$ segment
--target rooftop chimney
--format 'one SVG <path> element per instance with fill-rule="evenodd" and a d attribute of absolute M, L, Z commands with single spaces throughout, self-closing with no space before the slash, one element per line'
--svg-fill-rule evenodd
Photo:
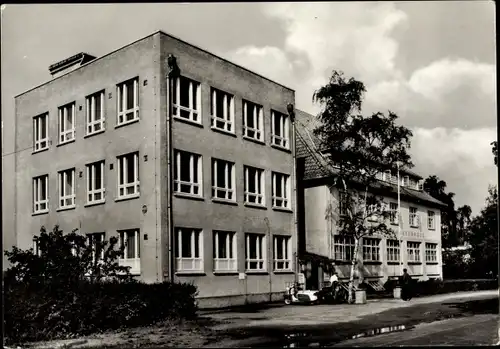
<path fill-rule="evenodd" d="M 81 52 L 68 58 L 61 61 L 53 64 L 49 66 L 49 71 L 53 78 L 55 78 L 76 69 L 81 66 L 97 58 L 86 53 Z"/>

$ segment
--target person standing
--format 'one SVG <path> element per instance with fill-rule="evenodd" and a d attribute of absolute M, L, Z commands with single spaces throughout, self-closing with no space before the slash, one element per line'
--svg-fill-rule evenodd
<path fill-rule="evenodd" d="M 412 298 L 411 285 L 412 279 L 410 275 L 408 273 L 406 268 L 404 269 L 403 270 L 403 275 L 400 276 L 401 294 L 401 298 L 406 301 L 411 299 Z"/>

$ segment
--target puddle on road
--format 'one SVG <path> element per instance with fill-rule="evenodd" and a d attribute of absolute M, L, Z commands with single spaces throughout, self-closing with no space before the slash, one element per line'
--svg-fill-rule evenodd
<path fill-rule="evenodd" d="M 348 336 L 342 338 L 329 335 L 316 335 L 305 332 L 285 334 L 283 339 L 277 342 L 272 345 L 284 348 L 289 348 L 310 347 L 321 348 L 330 347 L 334 345 L 348 340 L 381 335 L 389 333 L 409 330 L 414 328 L 414 326 L 400 325 L 396 326 L 375 329 Z M 258 345 L 260 348 L 262 345 Z"/>

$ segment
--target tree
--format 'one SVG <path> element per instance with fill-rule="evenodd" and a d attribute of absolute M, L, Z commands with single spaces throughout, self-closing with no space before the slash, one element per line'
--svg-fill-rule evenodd
<path fill-rule="evenodd" d="M 456 212 L 457 216 L 457 224 L 458 222 L 457 230 L 459 242 L 462 244 L 468 241 L 469 236 L 468 229 L 471 222 L 471 217 L 472 211 L 470 205 L 464 205 L 457 208 Z"/>
<path fill-rule="evenodd" d="M 96 242 L 92 245 L 88 244 L 85 236 L 77 234 L 75 230 L 68 234 L 64 235 L 57 225 L 51 232 L 47 232 L 45 228 L 41 228 L 40 235 L 37 239 L 38 251 L 32 249 L 23 250 L 14 246 L 11 251 L 4 251 L 12 265 L 6 272 L 6 277 L 10 282 L 19 283 L 36 288 L 40 287 L 51 286 L 64 288 L 69 285 L 75 285 L 82 281 L 94 283 L 109 279 L 125 281 L 133 281 L 129 271 L 130 267 L 120 266 L 117 260 L 124 249 L 115 249 L 118 242 L 117 237 L 112 237 L 109 242 Z"/>
<path fill-rule="evenodd" d="M 493 142 L 489 144 L 492 145 L 492 152 L 494 156 L 494 163 L 497 167 L 498 165 L 498 146 L 497 141 L 493 141 Z"/>
<path fill-rule="evenodd" d="M 476 275 L 483 275 L 487 274 L 497 276 L 498 274 L 498 216 L 497 212 L 498 198 L 498 192 L 496 186 L 490 186 L 488 190 L 488 196 L 486 200 L 486 206 L 481 210 L 480 214 L 473 219 L 470 225 L 470 242 L 472 246 L 472 251 L 471 256 L 473 261 L 473 265 Z"/>
<path fill-rule="evenodd" d="M 380 198 L 368 191 L 377 181 L 377 174 L 396 168 L 398 163 L 403 167 L 410 168 L 412 164 L 408 151 L 412 134 L 410 130 L 396 124 L 397 115 L 389 111 L 388 115 L 378 112 L 366 117 L 361 115 L 363 97 L 366 90 L 363 83 L 352 78 L 345 79 L 342 72 L 333 71 L 330 81 L 314 93 L 313 101 L 320 104 L 321 110 L 318 116 L 319 124 L 313 131 L 318 138 L 321 151 L 328 154 L 328 163 L 332 169 L 331 187 L 342 188 L 343 198 L 338 206 L 345 214 L 336 214 L 336 223 L 339 235 L 354 238 L 354 251 L 352 256 L 349 289 L 349 302 L 352 302 L 352 293 L 355 267 L 361 238 L 377 234 L 393 236 L 394 232 L 386 226 L 385 219 L 390 213 Z M 333 216 L 331 208 L 326 214 L 328 218 Z"/>
<path fill-rule="evenodd" d="M 455 204 L 453 198 L 455 194 L 452 192 L 447 193 L 446 190 L 447 185 L 446 182 L 435 175 L 432 175 L 424 180 L 424 191 L 436 199 L 446 204 L 447 208 L 441 211 L 441 231 L 443 242 L 443 247 L 457 246 L 459 243 L 457 232 L 457 213 L 455 210 Z"/>

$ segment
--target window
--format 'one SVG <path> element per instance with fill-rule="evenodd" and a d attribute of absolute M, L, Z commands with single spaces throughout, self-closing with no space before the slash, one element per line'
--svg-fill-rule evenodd
<path fill-rule="evenodd" d="M 99 161 L 86 166 L 87 172 L 87 203 L 94 203 L 105 202 L 104 175 L 105 161 Z"/>
<path fill-rule="evenodd" d="M 260 141 L 264 141 L 263 130 L 264 128 L 262 107 L 254 103 L 244 100 L 243 101 L 243 136 Z"/>
<path fill-rule="evenodd" d="M 408 186 L 412 189 L 417 189 L 417 181 L 415 179 L 411 178 L 410 177 Z"/>
<path fill-rule="evenodd" d="M 339 215 L 344 216 L 348 215 L 348 194 L 344 191 L 340 191 L 339 194 Z"/>
<path fill-rule="evenodd" d="M 424 182 L 423 180 L 419 180 L 417 183 L 417 188 L 415 189 L 422 191 L 424 188 Z"/>
<path fill-rule="evenodd" d="M 69 169 L 58 173 L 59 177 L 59 208 L 67 208 L 75 206 L 75 168 Z"/>
<path fill-rule="evenodd" d="M 86 130 L 87 136 L 100 131 L 103 131 L 105 127 L 104 123 L 105 119 L 104 112 L 104 90 L 99 92 L 91 95 L 86 98 L 86 115 L 87 125 Z"/>
<path fill-rule="evenodd" d="M 380 241 L 379 239 L 369 238 L 363 238 L 363 260 L 366 261 L 380 261 Z"/>
<path fill-rule="evenodd" d="M 124 155 L 118 157 L 118 198 L 125 198 L 134 196 L 138 196 L 140 193 L 139 168 L 139 153 L 131 153 Z"/>
<path fill-rule="evenodd" d="M 93 247 L 92 248 L 92 260 L 95 262 L 99 261 L 104 259 L 104 252 L 105 252 L 103 244 L 104 244 L 105 237 L 105 233 L 88 233 L 87 236 L 88 245 Z"/>
<path fill-rule="evenodd" d="M 265 206 L 264 183 L 264 170 L 248 166 L 244 166 L 244 174 L 245 178 L 244 191 L 244 197 L 245 203 L 249 203 L 261 205 Z"/>
<path fill-rule="evenodd" d="M 409 222 L 410 226 L 415 227 L 419 226 L 418 225 L 418 219 L 417 212 L 417 208 L 413 207 L 410 207 L 409 210 Z"/>
<path fill-rule="evenodd" d="M 118 261 L 121 266 L 129 267 L 130 273 L 133 274 L 140 274 L 141 267 L 140 264 L 140 231 L 137 229 L 131 229 L 129 230 L 119 231 L 120 246 L 123 249 L 122 258 Z"/>
<path fill-rule="evenodd" d="M 435 215 L 434 211 L 428 211 L 428 229 L 433 230 L 435 229 Z"/>
<path fill-rule="evenodd" d="M 139 230 L 135 229 L 130 230 L 119 231 L 120 237 L 120 246 L 125 249 L 122 254 L 122 259 L 140 259 L 140 237 Z"/>
<path fill-rule="evenodd" d="M 271 120 L 272 128 L 272 144 L 288 149 L 289 149 L 289 137 L 290 139 L 289 132 L 289 117 L 281 113 L 275 111 L 271 111 L 272 117 L 272 122 Z"/>
<path fill-rule="evenodd" d="M 218 159 L 212 159 L 212 197 L 227 200 L 236 201 L 235 188 L 235 178 L 234 163 Z"/>
<path fill-rule="evenodd" d="M 237 249 L 236 240 L 236 233 L 232 232 L 214 231 L 213 251 L 214 261 L 214 271 L 237 271 L 237 261 L 236 254 Z"/>
<path fill-rule="evenodd" d="M 408 262 L 419 262 L 421 261 L 420 254 L 420 242 L 414 242 L 408 241 L 407 244 L 407 252 Z"/>
<path fill-rule="evenodd" d="M 173 86 L 173 115 L 175 117 L 195 122 L 201 124 L 201 119 L 200 114 L 201 110 L 201 102 L 200 83 L 182 76 L 177 78 Z"/>
<path fill-rule="evenodd" d="M 433 243 L 426 243 L 425 246 L 425 254 L 426 262 L 437 262 L 437 244 Z"/>
<path fill-rule="evenodd" d="M 245 249 L 246 269 L 248 271 L 255 270 L 262 271 L 266 270 L 266 256 L 265 235 L 259 234 L 251 234 L 249 233 L 245 235 L 246 241 Z"/>
<path fill-rule="evenodd" d="M 48 212 L 48 175 L 45 175 L 33 178 L 33 213 L 37 213 Z"/>
<path fill-rule="evenodd" d="M 176 150 L 174 152 L 175 159 L 174 170 L 174 191 L 178 193 L 184 193 L 202 197 L 202 165 L 201 156 L 197 154 Z"/>
<path fill-rule="evenodd" d="M 390 202 L 389 210 L 390 212 L 390 220 L 391 224 L 399 224 L 398 204 L 396 203 Z"/>
<path fill-rule="evenodd" d="M 120 83 L 117 87 L 118 119 L 117 121 L 117 125 L 125 124 L 139 119 L 139 106 L 138 83 L 138 78 L 135 78 L 122 83 Z"/>
<path fill-rule="evenodd" d="M 274 270 L 279 271 L 284 271 L 291 270 L 291 237 L 287 236 L 274 236 L 274 242 L 273 246 L 274 250 Z"/>
<path fill-rule="evenodd" d="M 41 256 L 41 251 L 42 253 L 39 242 L 39 238 L 36 236 L 34 237 L 33 238 L 33 254 L 40 256 Z"/>
<path fill-rule="evenodd" d="M 395 240 L 387 240 L 387 261 L 390 262 L 399 262 L 400 260 L 400 246 L 399 241 Z"/>
<path fill-rule="evenodd" d="M 33 118 L 33 151 L 38 151 L 48 149 L 49 145 L 48 132 L 48 114 L 46 113 L 41 115 L 40 115 Z"/>
<path fill-rule="evenodd" d="M 409 184 L 409 176 L 404 176 L 402 179 L 402 186 L 408 186 Z"/>
<path fill-rule="evenodd" d="M 386 170 L 384 173 L 384 180 L 387 182 L 391 182 L 392 178 L 391 172 L 390 170 Z"/>
<path fill-rule="evenodd" d="M 217 89 L 211 87 L 211 116 L 212 114 L 211 124 L 212 128 L 229 132 L 234 133 L 234 97 L 227 93 Z"/>
<path fill-rule="evenodd" d="M 198 229 L 180 228 L 175 228 L 176 236 L 175 252 L 177 262 L 176 271 L 204 271 L 203 258 L 203 251 L 202 230 Z"/>
<path fill-rule="evenodd" d="M 59 144 L 65 143 L 75 139 L 75 103 L 71 103 L 59 108 Z"/>
<path fill-rule="evenodd" d="M 354 240 L 352 237 L 342 236 L 334 236 L 334 248 L 335 260 L 344 261 L 352 261 L 354 257 Z"/>
<path fill-rule="evenodd" d="M 272 175 L 272 203 L 273 207 L 290 208 L 290 201 L 289 199 L 291 195 L 290 192 L 289 179 L 289 175 L 273 172 Z"/>

